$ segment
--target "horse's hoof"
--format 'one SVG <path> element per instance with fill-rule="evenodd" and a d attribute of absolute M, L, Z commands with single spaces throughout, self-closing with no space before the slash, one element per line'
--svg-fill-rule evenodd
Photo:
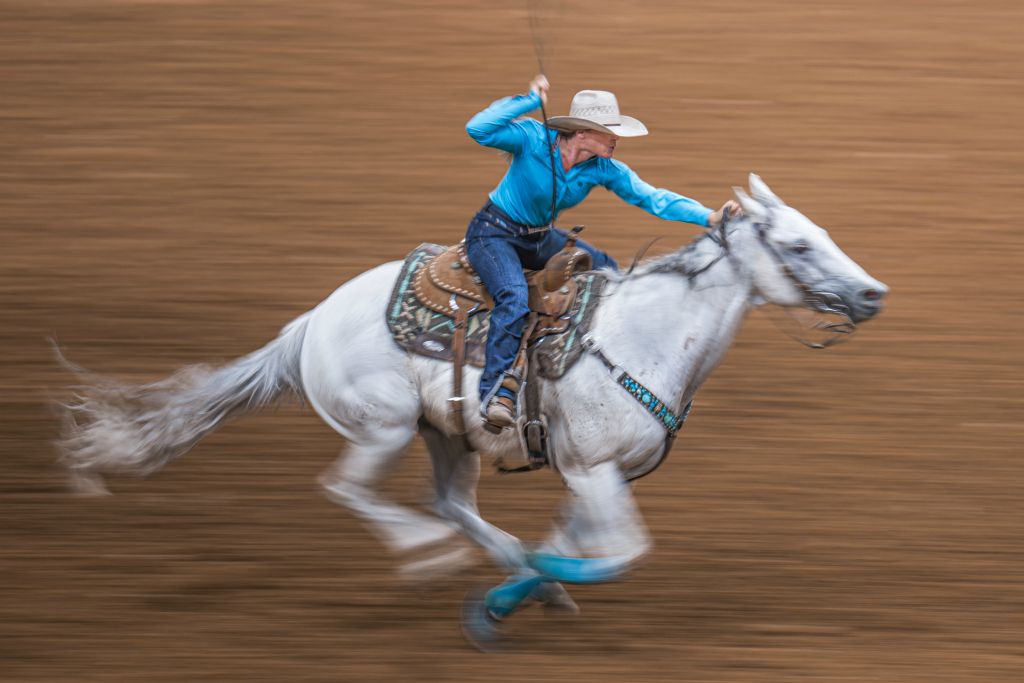
<path fill-rule="evenodd" d="M 469 644 L 480 651 L 486 653 L 492 653 L 501 651 L 504 639 L 504 634 L 501 629 L 501 623 L 486 606 L 486 590 L 476 589 L 467 594 L 462 604 L 461 627 L 463 635 Z"/>
<path fill-rule="evenodd" d="M 529 597 L 543 606 L 545 613 L 559 614 L 569 616 L 579 616 L 580 608 L 562 585 L 556 582 L 546 582 L 537 586 L 531 593 Z"/>

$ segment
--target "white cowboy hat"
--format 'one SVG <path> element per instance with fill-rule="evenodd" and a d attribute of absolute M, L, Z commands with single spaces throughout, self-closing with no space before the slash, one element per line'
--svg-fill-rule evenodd
<path fill-rule="evenodd" d="M 547 123 L 550 128 L 564 132 L 573 132 L 581 130 L 594 130 L 615 135 L 619 137 L 633 137 L 646 135 L 648 131 L 642 122 L 632 117 L 621 115 L 616 97 L 613 93 L 605 91 L 584 90 L 577 93 L 573 98 L 568 116 L 558 116 L 549 118 Z"/>

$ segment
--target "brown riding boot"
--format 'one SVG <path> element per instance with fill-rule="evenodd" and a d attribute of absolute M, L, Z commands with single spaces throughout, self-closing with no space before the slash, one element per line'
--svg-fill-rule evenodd
<path fill-rule="evenodd" d="M 486 430 L 492 433 L 499 433 L 504 429 L 514 425 L 516 420 L 516 399 L 522 383 L 521 374 L 514 368 L 505 372 L 499 387 L 513 394 L 512 398 L 495 393 L 487 404 L 483 412 L 485 421 L 484 426 Z"/>
<path fill-rule="evenodd" d="M 485 428 L 495 433 L 500 431 L 515 424 L 515 411 L 516 407 L 513 399 L 503 396 L 496 396 L 492 398 L 487 407 L 485 415 Z"/>

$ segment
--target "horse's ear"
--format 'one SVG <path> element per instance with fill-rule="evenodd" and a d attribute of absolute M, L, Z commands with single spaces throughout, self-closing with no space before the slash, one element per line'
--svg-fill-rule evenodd
<path fill-rule="evenodd" d="M 776 195 L 775 195 L 763 180 L 756 173 L 749 173 L 749 184 L 751 195 L 763 204 L 770 206 L 783 206 L 784 202 Z"/>
<path fill-rule="evenodd" d="M 768 211 L 762 203 L 748 195 L 742 188 L 734 186 L 732 189 L 745 214 L 757 222 L 762 222 L 766 220 L 768 216 Z"/>

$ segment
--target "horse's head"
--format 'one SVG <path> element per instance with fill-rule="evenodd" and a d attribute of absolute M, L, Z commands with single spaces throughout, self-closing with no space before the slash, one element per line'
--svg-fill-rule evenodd
<path fill-rule="evenodd" d="M 800 306 L 827 313 L 839 313 L 847 316 L 855 323 L 870 319 L 881 311 L 889 287 L 872 277 L 833 242 L 826 231 L 786 204 L 755 174 L 750 174 L 750 195 L 740 188 L 733 189 L 755 236 L 745 259 L 758 294 L 769 303 L 787 307 Z"/>

